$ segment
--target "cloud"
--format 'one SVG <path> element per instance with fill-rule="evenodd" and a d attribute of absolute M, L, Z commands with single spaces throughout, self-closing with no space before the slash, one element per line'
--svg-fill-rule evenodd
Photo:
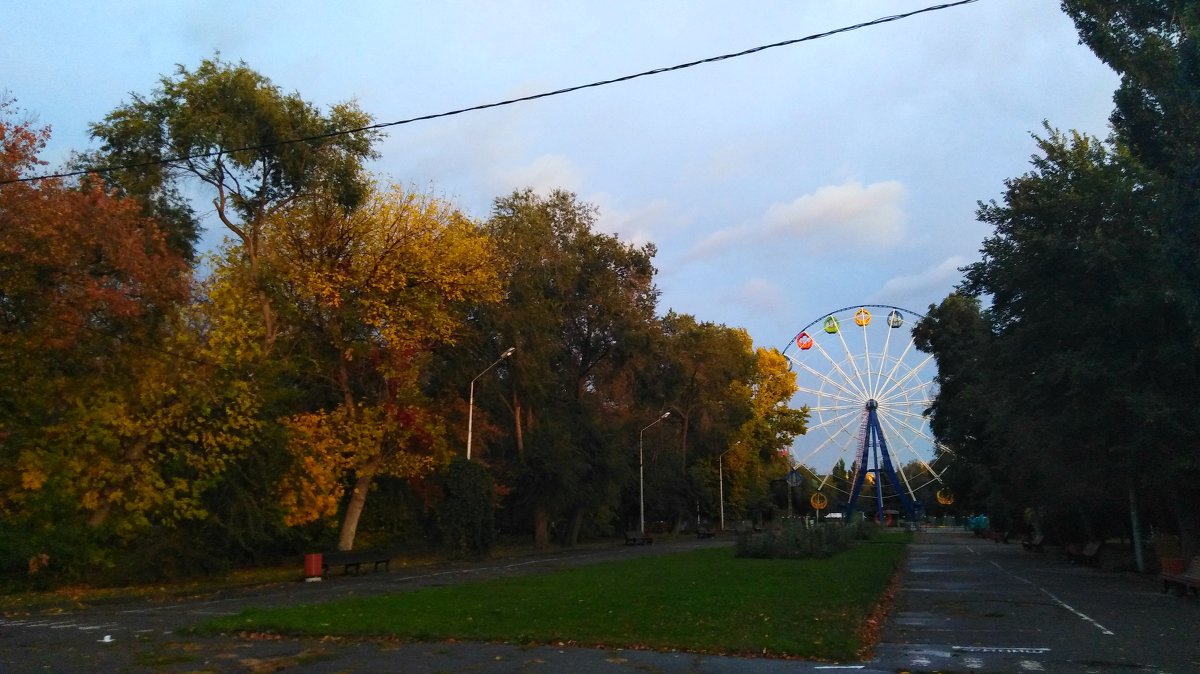
<path fill-rule="evenodd" d="M 869 246 L 875 249 L 891 247 L 900 243 L 906 232 L 907 217 L 904 208 L 907 193 L 899 181 L 878 182 L 865 186 L 854 180 L 839 185 L 823 186 L 811 194 L 802 195 L 790 202 L 774 204 L 756 221 L 714 232 L 694 246 L 689 253 L 690 258 L 708 257 L 733 247 L 788 240 L 801 242 L 810 250 L 828 250 L 841 247 Z"/>
<path fill-rule="evenodd" d="M 963 256 L 952 256 L 938 264 L 915 274 L 894 276 L 885 282 L 877 295 L 877 301 L 909 307 L 913 309 L 922 309 L 930 303 L 936 303 L 945 297 L 962 278 L 959 268 L 968 264 L 969 260 Z"/>
<path fill-rule="evenodd" d="M 616 236 L 624 242 L 639 246 L 657 240 L 657 235 L 682 229 L 687 223 L 687 216 L 677 212 L 673 203 L 665 199 L 655 199 L 643 205 L 627 210 L 620 209 L 613 205 L 614 199 L 607 192 L 589 196 L 586 200 L 599 207 L 598 229 Z"/>
<path fill-rule="evenodd" d="M 767 314 L 781 313 L 787 306 L 786 295 L 778 284 L 762 278 L 753 278 L 741 285 L 731 299 L 740 307 L 756 312 Z"/>
<path fill-rule="evenodd" d="M 547 154 L 538 157 L 528 164 L 509 168 L 495 175 L 493 182 L 501 187 L 501 192 L 505 193 L 515 189 L 531 188 L 539 194 L 547 194 L 556 189 L 563 189 L 577 193 L 583 183 L 583 174 L 565 155 Z"/>

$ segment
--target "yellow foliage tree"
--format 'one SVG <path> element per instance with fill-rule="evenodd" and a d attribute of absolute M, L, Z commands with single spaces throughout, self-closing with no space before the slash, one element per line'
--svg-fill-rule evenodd
<path fill-rule="evenodd" d="M 480 227 L 446 202 L 394 186 L 377 191 L 363 207 L 347 213 L 331 200 L 309 199 L 270 219 L 264 232 L 267 249 L 268 284 L 280 318 L 280 335 L 320 385 L 308 408 L 280 420 L 289 432 L 288 448 L 293 458 L 292 469 L 279 483 L 279 496 L 290 523 L 302 523 L 332 515 L 347 485 L 351 492 L 342 520 L 338 548 L 351 549 L 370 485 L 377 476 L 417 477 L 431 471 L 445 447 L 440 418 L 431 411 L 418 383 L 431 348 L 451 341 L 462 320 L 461 306 L 497 301 L 501 294 L 493 243 Z"/>
<path fill-rule="evenodd" d="M 749 492 L 763 492 L 769 488 L 769 481 L 791 467 L 792 460 L 788 451 L 795 437 L 805 433 L 808 416 L 808 408 L 794 409 L 789 404 L 797 390 L 796 375 L 790 370 L 785 356 L 777 350 L 759 347 L 755 349 L 754 371 L 749 388 L 752 416 L 740 428 L 737 435 L 739 442 L 732 447 L 726 460 L 727 472 L 740 475 L 737 480 L 731 480 L 731 487 L 727 497 L 733 503 L 743 503 Z"/>

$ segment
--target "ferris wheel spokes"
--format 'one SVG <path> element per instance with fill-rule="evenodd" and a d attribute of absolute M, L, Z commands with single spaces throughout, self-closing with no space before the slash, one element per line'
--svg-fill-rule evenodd
<path fill-rule="evenodd" d="M 901 442 L 913 457 L 937 482 L 941 482 L 941 474 L 945 472 L 945 468 L 939 473 L 921 454 L 907 437 L 888 421 L 886 422 L 894 437 L 899 437 Z M 904 426 L 914 431 L 916 435 L 931 442 L 936 447 L 937 445 L 932 438 L 919 429 L 913 429 L 909 426 Z M 907 474 L 905 478 L 907 482 Z"/>
<path fill-rule="evenodd" d="M 890 344 L 892 333 L 895 331 L 889 327 L 885 334 L 885 338 L 883 347 L 879 357 L 879 362 L 880 366 L 877 375 L 875 388 L 872 389 L 871 393 L 873 398 L 878 398 L 883 386 L 883 382 L 885 378 L 883 371 L 890 357 Z"/>
<path fill-rule="evenodd" d="M 861 390 L 865 394 L 869 395 L 869 386 L 864 383 L 861 373 L 859 369 L 857 359 L 851 351 L 849 346 L 846 342 L 843 330 L 838 329 L 836 333 L 846 355 L 846 358 L 850 363 Z"/>
<path fill-rule="evenodd" d="M 925 419 L 925 415 L 923 414 L 904 409 L 899 409 L 897 410 L 891 411 L 891 414 L 897 417 L 905 419 Z M 920 404 L 926 404 L 925 401 L 916 401 Z"/>
<path fill-rule="evenodd" d="M 838 388 L 847 387 L 854 392 L 851 394 L 865 400 L 867 392 L 862 386 L 861 378 L 857 377 L 853 377 L 842 367 L 842 362 L 833 358 L 824 348 L 819 341 L 815 341 L 814 346 L 817 351 L 834 370 L 828 375 L 823 375 L 815 373 L 818 377 L 840 387 Z M 840 385 L 832 379 L 832 375 L 834 371 L 841 379 Z"/>
<path fill-rule="evenodd" d="M 860 326 L 863 338 L 863 345 L 864 363 L 867 374 L 867 384 L 866 389 L 869 395 L 873 396 L 874 387 L 875 385 L 872 379 L 871 356 L 867 328 L 869 321 Z"/>
<path fill-rule="evenodd" d="M 933 361 L 933 354 L 930 354 L 915 367 L 910 369 L 902 376 L 898 379 L 893 380 L 890 386 L 881 393 L 881 397 L 889 397 L 893 391 L 902 386 L 908 381 L 914 377 L 927 365 Z"/>
<path fill-rule="evenodd" d="M 855 392 L 846 390 L 840 386 L 835 388 L 845 395 L 839 395 L 816 389 L 803 386 L 797 386 L 797 391 L 823 397 L 828 397 L 834 400 L 857 403 L 861 403 L 861 399 Z M 828 383 L 833 384 L 833 382 Z"/>
<path fill-rule="evenodd" d="M 851 396 L 855 399 L 862 399 L 863 392 L 849 387 L 829 376 L 818 371 L 808 364 L 799 361 L 789 355 L 789 360 L 821 382 L 828 384 L 847 395 Z M 819 344 L 815 344 L 817 350 L 832 366 L 847 384 L 853 384 L 837 362 L 830 359 L 828 355 Z M 818 392 L 813 392 L 817 395 L 829 395 Z"/>
<path fill-rule="evenodd" d="M 841 427 L 829 433 L 825 440 L 821 443 L 808 454 L 803 457 L 798 463 L 803 464 L 832 443 L 846 435 L 849 435 L 849 430 L 852 424 L 856 421 L 857 415 L 848 412 L 840 416 L 812 427 L 809 431 L 821 429 L 827 426 L 833 425 L 835 419 L 839 421 L 845 419 Z"/>
<path fill-rule="evenodd" d="M 910 338 L 900 356 L 894 359 L 892 368 L 889 372 L 885 379 L 889 382 L 894 382 L 897 371 L 903 363 L 914 344 L 914 340 Z M 879 391 L 875 392 L 877 397 L 884 396 L 883 386 L 881 385 Z M 890 332 L 889 337 L 890 340 Z"/>

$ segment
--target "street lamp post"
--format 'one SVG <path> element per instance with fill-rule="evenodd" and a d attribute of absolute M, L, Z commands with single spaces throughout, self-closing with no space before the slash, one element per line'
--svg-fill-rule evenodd
<path fill-rule="evenodd" d="M 719 492 L 720 514 L 720 527 L 723 532 L 725 529 L 723 490 L 723 456 L 731 451 L 741 444 L 741 441 L 737 441 L 734 445 L 719 455 Z"/>
<path fill-rule="evenodd" d="M 474 388 L 475 381 L 489 371 L 503 360 L 511 355 L 516 351 L 515 347 L 510 347 L 494 362 L 473 378 L 470 383 L 469 392 L 468 434 L 467 438 L 466 455 L 467 460 L 471 460 L 471 455 L 473 424 L 473 410 Z"/>
<path fill-rule="evenodd" d="M 640 430 L 639 435 L 639 501 L 640 523 L 639 531 L 643 536 L 645 533 L 644 491 L 644 463 L 643 440 L 643 432 L 671 415 L 669 411 L 664 413 L 653 422 Z"/>

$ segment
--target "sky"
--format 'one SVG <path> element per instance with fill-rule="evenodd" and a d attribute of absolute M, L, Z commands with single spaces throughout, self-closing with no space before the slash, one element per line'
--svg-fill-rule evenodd
<path fill-rule="evenodd" d="M 890 304 L 921 312 L 950 292 L 990 231 L 973 217 L 978 201 L 1001 198 L 1005 179 L 1026 173 L 1043 122 L 1105 136 L 1117 77 L 1078 41 L 1072 24 L 1053 0 L 983 0 L 966 5 L 712 64 L 527 103 L 390 128 L 372 168 L 381 177 L 449 198 L 474 217 L 487 218 L 494 199 L 524 187 L 569 190 L 600 209 L 599 228 L 634 244 L 655 243 L 661 308 L 748 330 L 756 345 L 784 348 L 804 325 L 837 308 L 860 303 Z M 0 31 L 1 89 L 55 133 L 45 158 L 57 165 L 72 151 L 94 147 L 86 128 L 136 93 L 147 93 L 178 64 L 193 67 L 214 53 L 249 66 L 321 107 L 351 99 L 382 123 L 608 79 L 805 36 L 933 5 L 933 0 L 766 1 L 753 3 L 699 0 L 353 2 L 181 0 L 123 1 L 6 0 Z M 220 240 L 215 228 L 205 244 Z"/>

